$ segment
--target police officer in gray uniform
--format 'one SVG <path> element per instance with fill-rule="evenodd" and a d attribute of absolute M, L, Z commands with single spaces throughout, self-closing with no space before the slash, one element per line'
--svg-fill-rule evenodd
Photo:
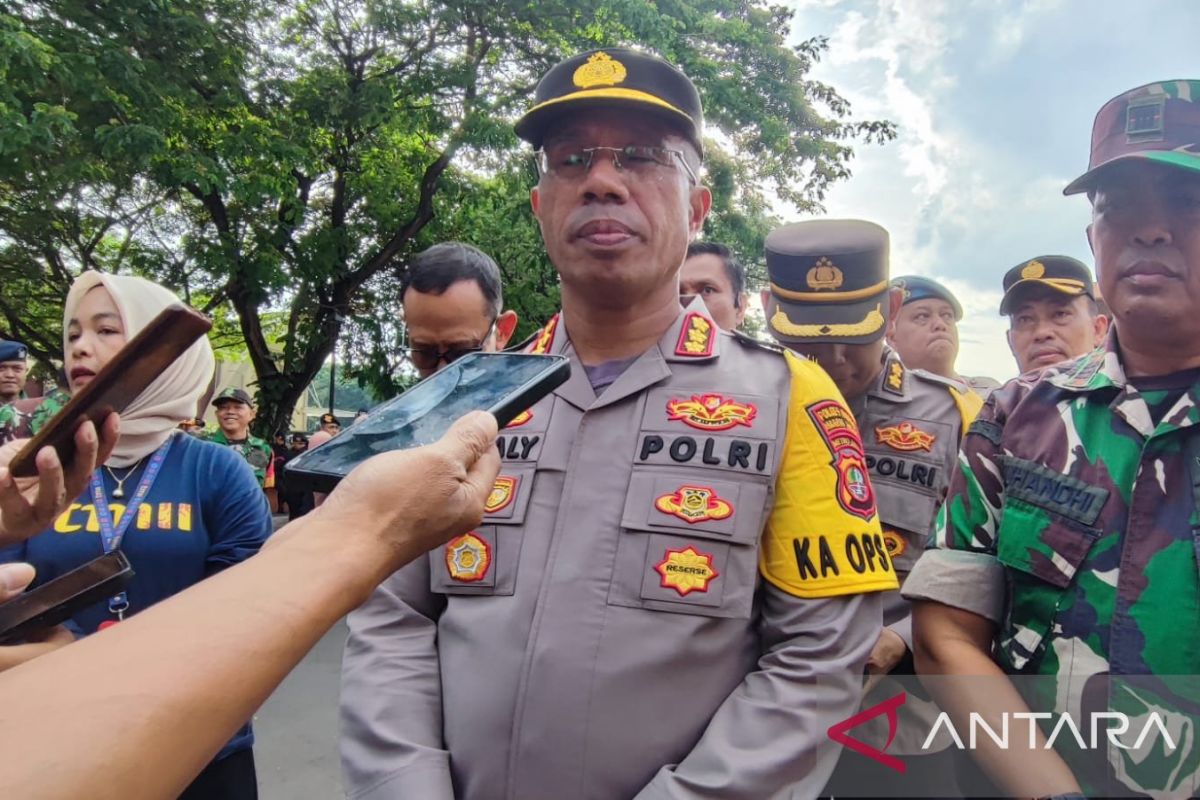
<path fill-rule="evenodd" d="M 350 617 L 341 706 L 344 785 L 350 798 L 492 799 L 770 797 L 793 785 L 797 798 L 815 795 L 838 757 L 825 732 L 857 709 L 863 668 L 882 621 L 880 593 L 896 586 L 851 418 L 830 380 L 815 365 L 720 331 L 700 300 L 678 304 L 678 273 L 688 242 L 700 229 L 711 199 L 698 180 L 702 118 L 697 91 L 687 78 L 657 57 L 611 48 L 575 56 L 547 72 L 516 132 L 537 148 L 540 178 L 531 200 L 550 257 L 562 279 L 562 310 L 531 341 L 528 350 L 570 358 L 571 379 L 513 421 L 497 441 L 504 461 L 480 526 L 397 573 Z"/>
<path fill-rule="evenodd" d="M 776 228 L 766 239 L 766 260 L 770 283 L 763 295 L 768 330 L 782 345 L 819 363 L 840 388 L 862 432 L 870 478 L 876 492 L 884 539 L 902 581 L 922 551 L 953 471 L 962 433 L 982 404 L 978 396 L 953 379 L 906 367 L 884 340 L 885 331 L 905 298 L 888 283 L 888 233 L 878 225 L 861 220 L 813 220 Z M 828 790 L 832 794 L 878 793 L 883 779 L 897 796 L 921 796 L 929 788 L 920 782 L 923 775 L 934 779 L 930 786 L 946 789 L 945 775 L 934 775 L 926 757 L 921 768 L 910 769 L 903 778 L 865 758 L 851 754 L 844 757 Z M 911 607 L 896 591 L 884 595 L 884 626 L 868 665 L 870 672 L 911 674 Z M 902 720 L 888 754 L 918 756 L 921 738 L 909 740 L 919 728 L 902 722 L 920 703 L 912 697 L 901 710 Z M 883 733 L 874 744 L 881 749 L 888 735 L 884 718 L 878 718 L 875 733 Z M 867 742 L 867 733 L 855 730 L 855 736 Z M 864 705 L 883 699 L 872 694 Z"/>

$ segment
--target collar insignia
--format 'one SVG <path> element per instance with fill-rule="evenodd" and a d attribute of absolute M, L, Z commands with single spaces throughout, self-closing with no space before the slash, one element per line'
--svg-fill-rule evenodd
<path fill-rule="evenodd" d="M 493 514 L 506 508 L 514 500 L 517 478 L 501 475 L 496 478 L 494 485 L 485 502 L 484 514 Z"/>
<path fill-rule="evenodd" d="M 655 508 L 662 513 L 673 516 L 690 524 L 726 519 L 734 513 L 734 508 L 730 503 L 718 497 L 715 491 L 709 487 L 684 485 L 673 493 L 662 495 L 655 500 Z"/>
<path fill-rule="evenodd" d="M 555 333 L 560 316 L 557 312 L 547 323 L 539 333 L 535 341 L 528 351 L 531 354 L 544 354 L 549 351 L 553 344 Z"/>
<path fill-rule="evenodd" d="M 675 355 L 689 357 L 707 357 L 712 355 L 716 333 L 714 323 L 703 315 L 697 312 L 689 312 L 685 317 L 675 351 Z"/>
<path fill-rule="evenodd" d="M 826 290 L 834 291 L 844 284 L 844 273 L 826 257 L 821 257 L 813 268 L 809 270 L 806 276 L 807 287 L 817 291 Z"/>
<path fill-rule="evenodd" d="M 479 581 L 485 576 L 492 561 L 491 549 L 487 542 L 471 533 L 467 533 L 453 539 L 445 545 L 445 557 L 446 565 L 451 577 L 456 581 L 469 582 Z"/>
<path fill-rule="evenodd" d="M 623 64 L 604 52 L 597 52 L 589 58 L 587 62 L 576 69 L 573 75 L 573 82 L 579 89 L 588 89 L 600 86 L 610 86 L 622 83 L 627 78 L 627 69 Z"/>
<path fill-rule="evenodd" d="M 890 427 L 875 427 L 876 441 L 893 449 L 901 451 L 909 451 L 924 450 L 931 453 L 936 436 L 917 428 L 913 423 L 906 421 Z"/>
<path fill-rule="evenodd" d="M 661 587 L 674 589 L 682 597 L 693 591 L 706 592 L 710 582 L 720 576 L 713 564 L 713 555 L 695 550 L 691 545 L 681 550 L 668 549 L 664 553 L 663 560 L 653 567 L 661 576 Z"/>
<path fill-rule="evenodd" d="M 758 410 L 753 404 L 744 404 L 717 394 L 692 395 L 690 399 L 669 399 L 666 405 L 668 419 L 672 421 L 681 421 L 693 428 L 709 431 L 727 430 L 740 424 L 750 428 Z"/>
<path fill-rule="evenodd" d="M 884 390 L 896 395 L 903 395 L 903 384 L 905 371 L 902 363 L 898 359 L 892 358 L 886 362 L 883 386 Z"/>

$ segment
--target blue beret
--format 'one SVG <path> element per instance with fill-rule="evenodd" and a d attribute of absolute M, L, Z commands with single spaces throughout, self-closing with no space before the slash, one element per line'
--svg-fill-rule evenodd
<path fill-rule="evenodd" d="M 27 357 L 27 349 L 24 344 L 16 341 L 0 340 L 0 362 L 11 361 L 24 361 Z"/>
<path fill-rule="evenodd" d="M 935 280 L 921 276 L 902 276 L 892 280 L 892 286 L 901 289 L 904 293 L 903 304 L 931 298 L 945 301 L 952 307 L 956 320 L 962 320 L 963 310 L 957 298 L 944 286 Z"/>

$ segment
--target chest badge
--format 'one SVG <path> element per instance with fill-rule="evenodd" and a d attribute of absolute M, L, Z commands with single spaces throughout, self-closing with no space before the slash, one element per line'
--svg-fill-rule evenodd
<path fill-rule="evenodd" d="M 690 399 L 669 399 L 665 407 L 670 421 L 681 421 L 693 428 L 708 431 L 723 431 L 739 425 L 750 427 L 757 413 L 756 405 L 745 403 L 741 403 L 717 394 L 692 395 Z"/>
<path fill-rule="evenodd" d="M 866 461 L 856 423 L 848 410 L 837 401 L 827 400 L 809 405 L 806 410 L 833 458 L 830 463 L 837 475 L 835 494 L 840 507 L 847 512 L 869 521 L 876 513 L 876 503 L 873 489 L 867 477 Z"/>
<path fill-rule="evenodd" d="M 661 587 L 674 589 L 680 596 L 685 596 L 693 591 L 706 592 L 710 582 L 720 576 L 712 564 L 713 555 L 697 551 L 691 545 L 681 550 L 669 549 L 664 552 L 663 559 L 653 568 L 661 575 Z"/>
<path fill-rule="evenodd" d="M 902 534 L 886 528 L 883 532 L 883 539 L 889 558 L 893 560 L 901 556 L 907 548 L 907 544 Z"/>
<path fill-rule="evenodd" d="M 715 491 L 708 487 L 683 485 L 673 493 L 660 496 L 655 501 L 655 508 L 662 513 L 673 516 L 690 524 L 713 520 L 724 520 L 734 513 L 734 507 L 728 502 L 718 497 Z"/>
<path fill-rule="evenodd" d="M 517 415 L 513 419 L 506 427 L 506 429 L 519 427 L 530 421 L 533 417 L 533 412 L 530 410 L 526 410 Z"/>
<path fill-rule="evenodd" d="M 675 352 L 677 356 L 696 357 L 707 357 L 712 355 L 716 334 L 714 324 L 704 316 L 696 312 L 689 312 L 683 323 Z"/>
<path fill-rule="evenodd" d="M 877 442 L 884 444 L 895 450 L 909 452 L 919 450 L 931 452 L 933 443 L 937 440 L 935 435 L 922 430 L 909 421 L 905 421 L 893 426 L 885 427 L 876 426 L 875 431 Z"/>
<path fill-rule="evenodd" d="M 492 562 L 491 550 L 487 542 L 471 533 L 467 533 L 452 539 L 445 547 L 445 555 L 446 565 L 451 577 L 456 581 L 473 582 L 481 580 L 486 574 Z"/>
<path fill-rule="evenodd" d="M 493 514 L 507 507 L 514 499 L 517 482 L 517 478 L 501 475 L 496 478 L 494 485 L 485 502 L 484 514 Z"/>

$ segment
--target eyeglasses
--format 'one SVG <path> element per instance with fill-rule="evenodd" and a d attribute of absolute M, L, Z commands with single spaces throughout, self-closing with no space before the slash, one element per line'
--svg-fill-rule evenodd
<path fill-rule="evenodd" d="M 477 345 L 457 345 L 442 349 L 435 346 L 405 348 L 405 352 L 412 363 L 418 370 L 435 370 L 443 359 L 447 365 L 468 354 L 482 351 L 486 343 L 491 337 L 496 325 L 496 320 L 493 320 L 487 331 Z"/>
<path fill-rule="evenodd" d="M 699 184 L 699 178 L 687 162 L 682 151 L 663 147 L 650 146 L 600 147 L 580 148 L 564 145 L 540 149 L 534 154 L 540 176 L 550 175 L 563 180 L 579 180 L 586 176 L 590 170 L 595 152 L 601 151 L 611 153 L 614 167 L 635 181 L 660 180 L 663 168 L 673 168 L 676 164 L 680 165 L 692 184 Z"/>

